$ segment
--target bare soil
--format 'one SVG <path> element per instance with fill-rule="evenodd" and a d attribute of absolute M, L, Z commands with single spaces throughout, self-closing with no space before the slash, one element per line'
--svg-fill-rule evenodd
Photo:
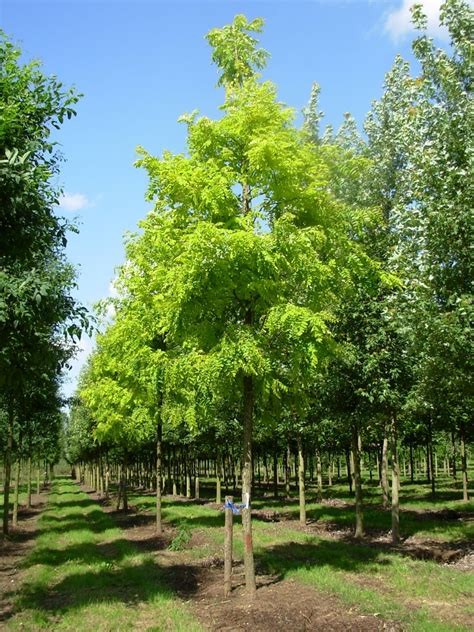
<path fill-rule="evenodd" d="M 218 555 L 198 560 L 191 559 L 188 551 L 171 551 L 166 549 L 176 533 L 175 529 L 167 527 L 161 537 L 155 535 L 154 528 L 154 516 L 148 513 L 135 511 L 132 506 L 127 512 L 117 512 L 113 506 L 89 491 L 90 496 L 96 499 L 124 532 L 124 537 L 145 551 L 154 553 L 157 563 L 164 569 L 168 584 L 185 603 L 194 616 L 205 628 L 214 632 L 239 632 L 245 630 L 256 632 L 274 632 L 289 628 L 297 632 L 304 632 L 324 630 L 329 632 L 346 630 L 370 632 L 384 630 L 396 631 L 403 629 L 396 622 L 384 620 L 375 615 L 366 615 L 354 608 L 349 608 L 336 598 L 319 592 L 292 579 L 282 579 L 276 576 L 257 573 L 257 597 L 250 602 L 245 592 L 243 567 L 241 562 L 234 563 L 233 574 L 233 591 L 230 598 L 223 599 L 223 560 Z M 199 546 L 205 540 L 198 530 L 194 530 L 188 548 Z"/>

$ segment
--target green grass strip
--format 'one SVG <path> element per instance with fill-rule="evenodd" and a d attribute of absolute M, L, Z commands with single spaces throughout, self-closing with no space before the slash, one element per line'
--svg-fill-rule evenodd
<path fill-rule="evenodd" d="M 47 509 L 39 520 L 40 532 L 33 550 L 24 562 L 25 577 L 16 602 L 16 613 L 3 627 L 8 630 L 48 630 L 93 631 L 143 629 L 159 631 L 196 632 L 202 630 L 165 582 L 163 572 L 151 555 L 139 552 L 134 545 L 125 539 L 122 531 L 115 526 L 110 516 L 104 513 L 99 506 L 68 479 L 53 482 Z"/>

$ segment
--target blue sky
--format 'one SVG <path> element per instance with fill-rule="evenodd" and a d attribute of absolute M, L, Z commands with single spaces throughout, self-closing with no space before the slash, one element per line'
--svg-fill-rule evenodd
<path fill-rule="evenodd" d="M 41 59 L 45 73 L 57 75 L 65 85 L 75 85 L 84 96 L 77 108 L 78 116 L 65 124 L 57 136 L 66 159 L 59 180 L 65 191 L 61 213 L 80 222 L 80 235 L 69 237 L 68 256 L 79 268 L 79 299 L 88 306 L 110 294 L 114 268 L 123 261 L 123 234 L 133 230 L 149 208 L 144 199 L 146 175 L 133 167 L 136 145 L 143 145 L 150 153 L 160 154 L 165 148 L 177 153 L 184 150 L 185 126 L 176 123 L 179 114 L 196 109 L 209 116 L 218 116 L 223 92 L 215 87 L 217 73 L 210 60 L 210 50 L 203 36 L 212 28 L 229 23 L 237 13 L 245 13 L 249 19 L 262 15 L 266 21 L 260 44 L 272 54 L 264 77 L 277 83 L 280 99 L 299 110 L 306 104 L 313 80 L 321 85 L 321 106 L 326 115 L 326 122 L 338 127 L 344 112 L 351 111 L 361 125 L 373 99 L 380 97 L 385 72 L 389 69 L 397 52 L 410 59 L 409 0 L 262 0 L 258 1 L 228 0 L 33 0 L 4 0 L 0 5 L 0 27 L 22 48 L 25 60 Z M 68 395 L 73 391 L 78 371 L 92 343 L 85 339 L 64 390 Z M 439 0 L 424 0 L 432 33 L 442 37 L 435 24 Z"/>

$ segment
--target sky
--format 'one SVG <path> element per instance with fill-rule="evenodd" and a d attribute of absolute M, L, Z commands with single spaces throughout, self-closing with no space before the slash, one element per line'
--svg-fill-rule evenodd
<path fill-rule="evenodd" d="M 84 95 L 77 106 L 77 117 L 65 123 L 55 137 L 65 158 L 58 184 L 64 189 L 60 213 L 79 222 L 80 233 L 69 237 L 67 256 L 78 268 L 77 298 L 88 307 L 113 293 L 114 269 L 124 260 L 123 234 L 134 231 L 151 206 L 143 199 L 147 184 L 145 173 L 133 167 L 138 144 L 157 156 L 166 149 L 178 153 L 185 150 L 185 126 L 176 122 L 180 114 L 197 109 L 204 115 L 218 118 L 224 90 L 216 88 L 217 72 L 210 59 L 210 49 L 203 36 L 212 28 L 230 23 L 236 14 L 243 13 L 250 19 L 262 16 L 266 25 L 259 42 L 272 55 L 263 76 L 277 84 L 280 99 L 300 112 L 307 102 L 313 81 L 321 85 L 321 108 L 325 113 L 325 121 L 338 128 L 344 112 L 350 111 L 361 126 L 373 100 L 381 97 L 384 74 L 389 70 L 397 53 L 411 60 L 412 33 L 409 17 L 410 0 L 48 0 L 0 0 L 0 27 L 23 51 L 23 60 L 40 59 L 46 75 L 55 74 L 65 86 L 73 85 Z M 63 389 L 67 396 L 73 393 L 79 371 L 94 343 L 85 336 Z M 431 34 L 442 42 L 446 34 L 438 27 L 439 0 L 423 0 Z"/>

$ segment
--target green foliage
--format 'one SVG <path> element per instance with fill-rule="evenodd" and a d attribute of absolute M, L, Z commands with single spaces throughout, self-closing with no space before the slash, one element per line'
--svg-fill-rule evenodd
<path fill-rule="evenodd" d="M 191 538 L 192 534 L 191 529 L 185 524 L 181 524 L 179 528 L 177 534 L 173 539 L 168 547 L 169 550 L 174 551 L 180 551 L 186 548 Z"/>

